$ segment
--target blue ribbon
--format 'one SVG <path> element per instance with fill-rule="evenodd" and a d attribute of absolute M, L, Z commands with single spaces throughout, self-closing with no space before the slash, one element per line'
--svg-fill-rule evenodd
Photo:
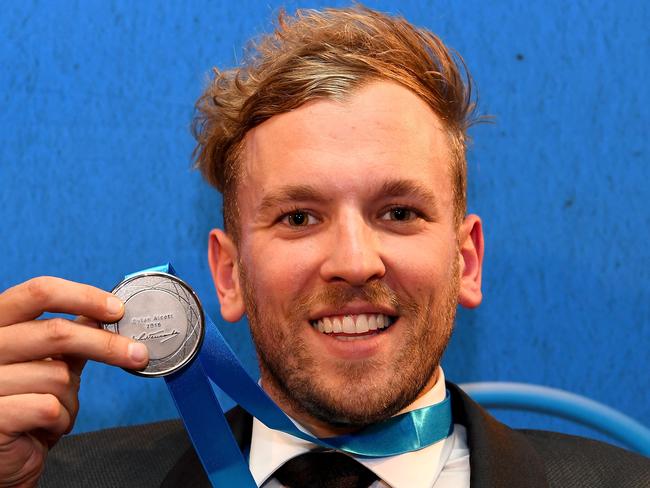
<path fill-rule="evenodd" d="M 365 457 L 386 457 L 422 449 L 447 437 L 453 430 L 449 393 L 440 403 L 399 415 L 350 435 L 327 438 L 316 438 L 299 430 L 295 425 L 247 373 L 213 322 L 206 316 L 205 338 L 197 360 L 182 370 L 165 377 L 166 383 L 206 472 L 213 486 L 257 487 L 255 481 L 226 421 L 224 413 L 211 385 L 210 380 L 251 414 L 271 429 L 278 430 L 321 446 Z M 146 272 L 160 272 L 177 275 L 170 263 L 131 274 L 126 277 Z"/>

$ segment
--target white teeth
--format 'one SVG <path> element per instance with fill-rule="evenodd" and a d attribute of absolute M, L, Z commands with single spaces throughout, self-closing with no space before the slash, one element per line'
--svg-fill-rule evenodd
<path fill-rule="evenodd" d="M 342 325 L 340 319 L 336 318 L 335 318 L 333 319 L 332 320 L 333 328 L 332 332 L 335 333 L 339 333 L 343 332 L 342 327 Z"/>
<path fill-rule="evenodd" d="M 377 330 L 377 316 L 375 315 L 370 315 L 368 318 L 367 323 L 368 321 L 368 326 L 369 330 Z"/>
<path fill-rule="evenodd" d="M 333 331 L 333 327 L 332 322 L 329 318 L 325 317 L 327 318 L 323 318 L 322 321 L 319 321 L 320 324 L 322 322 L 324 325 L 324 330 L 326 333 L 330 333 Z"/>
<path fill-rule="evenodd" d="M 377 321 L 378 329 L 384 329 L 387 324 L 387 317 L 383 316 L 385 315 L 380 315 L 379 317 L 378 315 Z"/>
<path fill-rule="evenodd" d="M 348 333 L 353 334 L 357 332 L 355 325 L 355 321 L 353 320 L 351 316 L 346 316 L 343 318 L 342 323 L 342 330 L 344 333 Z"/>
<path fill-rule="evenodd" d="M 348 315 L 336 317 L 325 317 L 317 321 L 313 322 L 313 326 L 322 333 L 333 333 L 362 334 L 376 330 L 385 329 L 392 323 L 388 316 L 381 314 L 360 314 L 358 315 Z"/>
<path fill-rule="evenodd" d="M 357 318 L 355 325 L 356 325 L 356 333 L 364 333 L 369 331 L 369 329 L 367 317 L 365 314 L 360 314 Z"/>

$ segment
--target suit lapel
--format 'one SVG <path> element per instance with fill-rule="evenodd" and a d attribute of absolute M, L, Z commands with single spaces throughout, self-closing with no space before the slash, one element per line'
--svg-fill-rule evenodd
<path fill-rule="evenodd" d="M 179 487 L 190 488 L 211 488 L 211 485 L 200 461 L 193 447 L 190 447 L 180 458 L 176 464 L 168 474 L 161 485 L 162 488 L 175 488 Z M 226 418 L 240 449 L 246 458 L 248 457 L 252 432 L 252 416 L 246 412 L 242 407 L 237 406 L 226 413 Z"/>
<path fill-rule="evenodd" d="M 511 429 L 499 422 L 465 394 L 462 390 L 452 383 L 447 383 L 447 388 L 450 392 L 454 422 L 464 425 L 467 430 L 471 470 L 471 488 L 523 487 L 530 488 L 548 488 L 543 461 L 527 440 L 524 435 Z M 182 486 L 189 488 L 209 488 L 210 484 L 198 457 L 192 447 L 184 453 L 165 479 L 161 486 L 167 488 Z M 225 414 L 237 442 L 244 455 L 248 456 L 252 431 L 252 416 L 238 406 Z"/>
<path fill-rule="evenodd" d="M 543 460 L 533 448 L 524 435 L 499 422 L 482 408 L 457 386 L 447 382 L 447 388 L 450 392 L 454 422 L 466 426 L 470 453 L 471 479 L 471 488 L 509 487 L 548 488 Z"/>

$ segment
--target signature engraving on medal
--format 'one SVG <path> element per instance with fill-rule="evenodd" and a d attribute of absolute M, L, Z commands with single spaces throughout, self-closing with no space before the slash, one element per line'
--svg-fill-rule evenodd
<path fill-rule="evenodd" d="M 164 343 L 172 339 L 181 333 L 176 329 L 169 331 L 165 330 L 161 330 L 152 332 L 143 332 L 136 336 L 136 335 L 132 336 L 133 339 L 140 341 L 160 340 L 160 343 Z"/>

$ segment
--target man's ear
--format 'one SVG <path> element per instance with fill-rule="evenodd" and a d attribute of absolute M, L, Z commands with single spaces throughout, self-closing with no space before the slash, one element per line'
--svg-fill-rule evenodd
<path fill-rule="evenodd" d="M 461 225 L 458 232 L 459 244 L 460 276 L 459 298 L 458 299 L 459 304 L 467 308 L 473 308 L 479 306 L 482 300 L 481 284 L 483 256 L 484 252 L 484 242 L 481 219 L 476 215 L 470 214 L 465 219 Z"/>
<path fill-rule="evenodd" d="M 229 236 L 220 229 L 213 229 L 210 233 L 208 247 L 208 259 L 217 294 L 221 307 L 221 314 L 226 321 L 235 322 L 241 319 L 245 312 L 245 306 L 239 278 L 237 247 Z"/>

